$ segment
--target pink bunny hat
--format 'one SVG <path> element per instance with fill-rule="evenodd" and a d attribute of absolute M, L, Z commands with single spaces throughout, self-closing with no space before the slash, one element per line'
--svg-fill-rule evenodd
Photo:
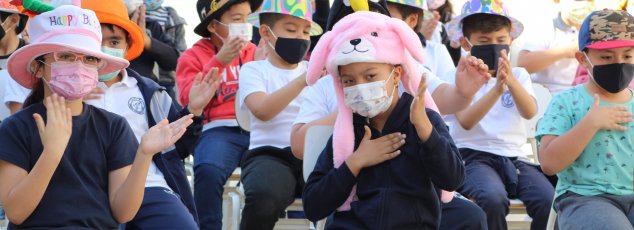
<path fill-rule="evenodd" d="M 338 66 L 361 62 L 399 64 L 404 67 L 405 73 L 401 80 L 406 92 L 415 96 L 421 79 L 418 73 L 415 61 L 423 63 L 424 59 L 423 55 L 424 50 L 418 37 L 408 25 L 399 19 L 394 19 L 378 13 L 365 12 L 356 12 L 345 17 L 336 24 L 331 31 L 324 34 L 317 44 L 312 54 L 307 73 L 307 83 L 312 86 L 320 77 L 324 66 L 332 76 L 338 103 L 338 114 L 335 124 L 333 136 L 333 146 L 334 164 L 337 168 L 354 152 L 354 136 L 352 122 L 352 110 L 346 106 L 344 100 L 343 87 L 339 79 Z M 425 99 L 426 107 L 438 111 L 429 92 L 426 92 Z M 355 188 L 349 198 L 338 210 L 343 211 L 350 209 L 350 203 L 354 200 Z"/>

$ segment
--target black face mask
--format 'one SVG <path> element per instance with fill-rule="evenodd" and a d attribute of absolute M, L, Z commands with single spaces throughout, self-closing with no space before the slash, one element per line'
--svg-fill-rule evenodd
<path fill-rule="evenodd" d="M 489 45 L 478 45 L 472 46 L 471 51 L 470 50 L 471 55 L 482 60 L 488 66 L 489 70 L 498 70 L 498 60 L 501 55 L 501 50 L 506 50 L 507 54 L 508 54 L 510 50 L 510 46 L 505 44 L 493 44 Z"/>
<path fill-rule="evenodd" d="M 630 83 L 634 75 L 634 64 L 618 63 L 613 64 L 599 65 L 593 66 L 592 71 L 592 77 L 597 84 L 602 88 L 607 91 L 611 93 L 616 93 L 620 92 L 626 88 Z"/>
<path fill-rule="evenodd" d="M 285 61 L 290 64 L 296 64 L 302 61 L 308 52 L 310 45 L 311 41 L 304 39 L 291 38 L 277 37 L 269 27 L 269 30 L 273 36 L 277 39 L 276 44 L 274 48 L 275 52 Z M 272 46 L 271 43 L 268 44 Z"/>

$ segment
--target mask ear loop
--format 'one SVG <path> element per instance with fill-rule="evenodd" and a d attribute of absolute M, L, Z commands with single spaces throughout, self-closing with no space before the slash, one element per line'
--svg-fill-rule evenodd
<path fill-rule="evenodd" d="M 226 38 L 224 38 L 221 36 L 214 30 L 213 33 L 223 42 L 223 46 L 226 42 Z M 228 28 L 229 26 L 223 23 L 216 19 L 214 19 L 216 22 L 225 27 Z"/>
<path fill-rule="evenodd" d="M 587 52 L 582 52 L 587 61 L 590 65 L 593 70 L 594 66 L 592 62 L 590 60 L 586 53 Z M 588 72 L 588 76 L 589 74 L 593 79 L 594 81 L 594 77 L 592 72 L 594 71 L 591 70 L 586 71 Z"/>
<path fill-rule="evenodd" d="M 387 78 L 384 82 L 384 85 L 387 84 L 390 79 L 391 79 L 396 68 L 397 67 L 394 67 L 391 72 L 388 78 L 388 80 Z M 395 84 L 393 88 L 393 90 L 391 94 L 390 92 L 390 97 L 393 96 L 394 92 L 398 86 L 398 84 Z"/>
<path fill-rule="evenodd" d="M 274 33 L 271 28 L 267 25 L 266 27 L 270 32 L 272 36 L 273 34 L 273 36 L 277 42 L 278 38 Z M 266 41 L 269 46 L 274 50 L 275 50 L 275 47 L 269 42 L 271 41 Z"/>

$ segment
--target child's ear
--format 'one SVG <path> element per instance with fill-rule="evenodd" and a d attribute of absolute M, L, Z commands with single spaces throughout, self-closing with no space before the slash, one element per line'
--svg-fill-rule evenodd
<path fill-rule="evenodd" d="M 207 30 L 211 33 L 214 33 L 215 31 L 215 27 L 216 25 L 215 20 L 212 20 L 212 22 L 211 20 L 207 26 Z"/>
<path fill-rule="evenodd" d="M 34 76 L 37 78 L 42 78 L 44 73 L 43 72 L 44 66 L 42 65 L 45 65 L 41 63 L 37 60 L 35 60 L 30 63 L 30 68 L 33 73 L 33 77 Z"/>
<path fill-rule="evenodd" d="M 270 32 L 269 29 L 268 25 L 263 25 L 262 23 L 259 28 L 259 32 L 261 39 L 265 39 L 263 40 L 268 41 L 272 43 L 273 43 L 272 39 L 270 38 L 272 37 Z"/>
<path fill-rule="evenodd" d="M 396 66 L 395 65 L 395 69 L 393 75 L 393 79 L 395 86 L 398 86 L 404 73 L 404 68 L 400 65 Z"/>
<path fill-rule="evenodd" d="M 587 69 L 590 70 L 591 68 L 591 66 L 587 59 L 582 51 L 578 51 L 575 53 L 575 57 L 576 59 L 579 63 L 581 65 Z"/>
<path fill-rule="evenodd" d="M 470 52 L 471 48 L 471 47 L 467 41 L 465 37 L 460 37 L 460 44 L 463 49 L 468 52 Z"/>
<path fill-rule="evenodd" d="M 418 23 L 418 19 L 419 15 L 417 14 L 410 14 L 405 20 L 406 23 L 408 24 L 410 28 L 414 29 Z"/>

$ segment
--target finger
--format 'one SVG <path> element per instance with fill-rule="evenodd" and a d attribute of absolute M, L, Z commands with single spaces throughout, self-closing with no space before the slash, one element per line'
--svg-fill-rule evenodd
<path fill-rule="evenodd" d="M 418 88 L 418 92 L 417 95 L 418 97 L 422 97 L 426 89 L 426 82 L 427 74 L 426 72 L 422 74 Z"/>
<path fill-rule="evenodd" d="M 215 67 L 211 69 L 210 73 L 211 75 L 210 82 L 219 81 L 217 80 L 222 80 L 221 75 L 219 73 L 219 69 Z"/>
<path fill-rule="evenodd" d="M 72 112 L 70 108 L 66 108 L 66 117 L 65 115 L 66 120 L 67 128 L 72 128 Z"/>
<path fill-rule="evenodd" d="M 626 127 L 621 125 L 616 124 L 612 124 L 614 125 L 611 125 L 609 129 L 612 130 L 626 131 L 627 129 Z"/>
<path fill-rule="evenodd" d="M 371 132 L 370 128 L 366 125 L 364 127 L 365 132 L 363 137 L 362 140 L 363 141 L 370 140 L 371 136 Z"/>
<path fill-rule="evenodd" d="M 64 122 L 66 117 L 66 111 L 65 98 L 60 96 L 59 98 L 58 96 L 58 103 L 57 101 L 58 106 L 57 110 L 56 110 L 58 114 L 57 118 L 59 122 Z"/>
<path fill-rule="evenodd" d="M 160 129 L 168 125 L 169 125 L 169 121 L 166 119 L 164 119 L 162 120 L 151 128 L 152 129 Z"/>
<path fill-rule="evenodd" d="M 189 114 L 185 116 L 184 116 L 177 120 L 171 123 L 170 126 L 171 129 L 180 129 L 180 128 L 189 126 L 191 123 L 188 122 L 192 121 L 193 115 L 194 114 Z"/>
<path fill-rule="evenodd" d="M 598 94 L 594 94 L 594 100 L 593 105 L 594 107 L 598 107 L 600 104 L 600 96 Z"/>
<path fill-rule="evenodd" d="M 171 137 L 171 144 L 173 144 L 177 141 L 185 134 L 186 130 L 187 129 L 182 129 L 176 132 L 174 132 L 174 133 Z"/>
<path fill-rule="evenodd" d="M 385 161 L 393 159 L 401 154 L 401 151 L 400 150 L 396 150 L 396 151 L 386 154 L 383 155 L 384 159 L 383 161 Z"/>
<path fill-rule="evenodd" d="M 194 84 L 192 85 L 197 85 L 201 83 L 203 76 L 202 72 L 199 72 L 196 76 L 194 80 Z"/>
<path fill-rule="evenodd" d="M 44 133 L 45 129 L 45 124 L 40 114 L 35 113 L 34 112 L 33 117 L 36 123 L 40 136 L 41 138 Z"/>

